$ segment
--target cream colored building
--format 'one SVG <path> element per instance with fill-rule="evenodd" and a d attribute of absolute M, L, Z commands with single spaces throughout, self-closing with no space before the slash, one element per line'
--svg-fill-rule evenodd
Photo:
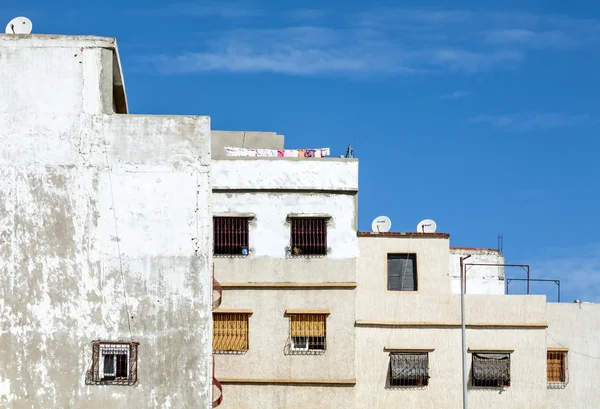
<path fill-rule="evenodd" d="M 467 268 L 466 318 L 467 328 L 468 395 L 470 408 L 600 408 L 600 393 L 592 380 L 600 370 L 600 305 L 547 303 L 542 295 L 505 295 L 504 257 L 497 250 L 451 247 L 448 233 L 361 233 L 356 231 L 358 165 L 356 159 L 216 158 L 213 150 L 214 217 L 221 218 L 239 217 L 247 221 L 247 255 L 215 255 L 215 275 L 223 287 L 223 305 L 217 310 L 214 341 L 216 376 L 223 384 L 223 408 L 383 408 L 387 407 L 434 408 L 462 408 L 462 381 L 460 307 L 460 257 L 471 256 L 467 263 L 491 265 Z M 312 256 L 291 254 L 295 218 L 327 220 L 327 254 Z M 324 335 L 324 347 L 302 343 L 303 352 L 292 350 L 301 330 L 311 331 L 318 336 Z M 299 313 L 309 317 L 324 317 L 325 333 L 321 333 L 322 324 L 298 328 L 293 318 Z M 215 246 L 221 233 L 214 230 Z M 278 136 L 283 149 L 283 136 Z"/>

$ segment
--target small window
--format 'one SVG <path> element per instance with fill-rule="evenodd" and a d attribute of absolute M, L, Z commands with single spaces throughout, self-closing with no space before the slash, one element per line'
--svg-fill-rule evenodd
<path fill-rule="evenodd" d="M 324 314 L 290 314 L 290 351 L 293 353 L 324 353 L 326 346 L 326 320 L 327 316 Z"/>
<path fill-rule="evenodd" d="M 566 383 L 567 363 L 567 351 L 551 351 L 550 349 L 547 353 L 547 380 L 549 384 L 561 384 Z"/>
<path fill-rule="evenodd" d="M 387 272 L 388 278 L 387 282 L 388 286 L 388 291 L 417 291 L 417 271 L 416 254 L 388 254 L 387 267 Z"/>
<path fill-rule="evenodd" d="M 137 381 L 137 351 L 138 343 L 112 342 L 95 341 L 92 345 L 92 368 L 86 379 L 86 383 L 92 384 L 134 385 Z"/>
<path fill-rule="evenodd" d="M 229 313 L 213 312 L 213 352 L 218 353 L 241 353 L 246 352 L 249 348 L 249 317 L 250 313 Z"/>
<path fill-rule="evenodd" d="M 479 387 L 488 387 L 492 388 L 497 387 L 505 387 L 510 386 L 510 354 L 506 353 L 473 353 L 472 358 L 472 386 Z"/>
<path fill-rule="evenodd" d="M 248 218 L 244 217 L 213 217 L 213 255 L 239 255 L 243 256 L 248 255 L 249 243 L 249 227 Z"/>
<path fill-rule="evenodd" d="M 291 218 L 291 240 L 290 247 L 292 256 L 327 255 L 327 218 Z"/>
<path fill-rule="evenodd" d="M 391 387 L 414 386 L 424 386 L 428 385 L 429 374 L 428 359 L 428 352 L 394 352 L 390 353 L 389 374 L 389 383 Z"/>

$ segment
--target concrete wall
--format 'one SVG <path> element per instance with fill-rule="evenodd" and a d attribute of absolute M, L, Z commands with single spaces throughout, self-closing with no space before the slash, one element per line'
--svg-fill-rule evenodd
<path fill-rule="evenodd" d="M 352 161 L 237 158 L 233 160 L 213 160 L 214 215 L 243 215 L 252 217 L 249 229 L 250 253 L 246 258 L 215 257 L 215 276 L 224 286 L 222 309 L 250 309 L 253 313 L 249 320 L 250 350 L 243 355 L 215 355 L 216 379 L 248 380 L 246 384 L 224 383 L 222 408 L 299 408 L 303 407 L 348 408 L 354 405 L 353 386 L 324 385 L 317 382 L 354 381 L 354 286 L 339 288 L 326 287 L 334 283 L 352 284 L 355 280 L 356 261 L 359 254 L 356 221 L 357 161 Z M 321 355 L 288 355 L 285 350 L 289 340 L 289 317 L 285 315 L 286 309 L 326 309 L 330 311 L 327 321 L 327 351 Z M 293 258 L 289 256 L 290 224 L 287 217 L 291 215 L 326 215 L 331 217 L 328 227 L 328 256 L 314 258 Z M 253 283 L 255 287 L 234 287 L 245 283 Z M 294 381 L 306 381 L 309 385 L 294 385 Z"/>
<path fill-rule="evenodd" d="M 226 158 L 224 147 L 238 147 L 252 149 L 284 149 L 284 136 L 276 134 L 275 132 L 257 132 L 235 131 L 221 131 L 213 130 L 211 133 L 212 158 Z"/>
<path fill-rule="evenodd" d="M 504 276 L 505 268 L 498 266 L 472 266 L 466 265 L 465 270 L 467 279 L 466 282 L 466 294 L 505 294 L 505 285 Z M 452 293 L 456 294 L 460 294 L 460 258 L 470 255 L 472 256 L 463 262 L 466 264 L 505 264 L 503 255 L 498 250 L 490 249 L 458 248 L 450 248 L 450 258 L 449 275 L 451 282 Z"/>
<path fill-rule="evenodd" d="M 359 238 L 360 257 L 357 264 L 356 317 L 356 386 L 355 390 L 356 408 L 377 408 L 390 406 L 399 401 L 412 408 L 456 408 L 462 405 L 461 341 L 460 334 L 460 297 L 451 293 L 449 264 L 450 252 L 448 239 L 441 236 L 425 238 L 402 236 L 371 235 Z M 544 408 L 546 388 L 545 350 L 544 345 L 546 313 L 545 296 L 511 296 L 487 295 L 467 295 L 465 309 L 467 324 L 467 347 L 476 350 L 514 350 L 511 355 L 511 386 L 505 391 L 494 389 L 469 388 L 470 408 Z M 430 384 L 422 388 L 390 388 L 387 383 L 389 355 L 383 348 L 414 350 L 430 350 Z M 387 292 L 386 277 L 387 253 L 417 253 L 418 292 Z M 469 352 L 468 359 L 470 369 L 471 356 Z"/>
<path fill-rule="evenodd" d="M 113 112 L 113 74 L 118 77 L 120 66 L 113 67 L 115 43 L 114 39 L 95 37 L 76 37 L 33 35 L 0 35 L 0 67 L 0 82 L 2 89 L 2 97 L 0 101 L 0 113 L 55 113 L 60 114 L 91 113 L 104 113 L 108 114 Z"/>
<path fill-rule="evenodd" d="M 600 343 L 597 338 L 600 333 L 600 304 L 576 303 L 548 303 L 548 327 L 546 335 L 547 347 L 568 348 L 568 382 L 563 388 L 549 387 L 547 391 L 546 408 L 561 408 L 584 409 L 598 407 L 600 400 L 600 392 L 595 381 L 600 371 Z"/>
<path fill-rule="evenodd" d="M 23 68 L 34 84 L 40 78 L 41 100 L 28 106 L 22 98 L 16 108 L 3 104 L 0 116 L 0 180 L 0 380 L 0 406 L 6 408 L 137 408 L 210 407 L 211 313 L 211 237 L 210 123 L 208 117 L 173 117 L 88 114 L 86 94 L 93 92 L 80 84 L 97 83 L 96 71 L 69 69 L 70 60 L 60 61 L 79 51 L 80 42 L 68 42 L 56 52 L 42 48 L 9 51 L 7 55 L 32 58 L 38 69 Z M 92 340 L 116 341 L 133 339 L 139 343 L 139 383 L 135 386 L 85 385 L 86 373 L 92 364 Z M 61 89 L 51 90 L 43 71 L 55 74 L 61 66 L 67 66 Z M 0 95 L 18 91 L 4 79 Z M 87 53 L 97 63 L 104 51 L 98 50 Z M 97 91 L 89 106 L 98 106 Z"/>

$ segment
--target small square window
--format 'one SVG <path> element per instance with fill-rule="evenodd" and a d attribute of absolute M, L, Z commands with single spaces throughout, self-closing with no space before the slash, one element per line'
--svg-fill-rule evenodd
<path fill-rule="evenodd" d="M 291 225 L 290 251 L 292 256 L 302 256 L 323 255 L 327 254 L 327 218 L 291 218 Z"/>
<path fill-rule="evenodd" d="M 86 383 L 93 384 L 134 385 L 137 381 L 137 355 L 138 343 L 132 342 L 124 342 L 94 341 L 92 345 L 92 368 L 86 379 Z"/>
<path fill-rule="evenodd" d="M 323 314 L 290 314 L 290 352 L 294 354 L 304 354 L 324 353 L 326 349 L 326 321 L 327 315 Z"/>
<path fill-rule="evenodd" d="M 249 348 L 249 317 L 250 313 L 235 313 L 213 312 L 213 352 L 218 353 L 245 353 Z"/>
<path fill-rule="evenodd" d="M 510 354 L 506 353 L 472 353 L 472 386 L 493 388 L 510 386 Z"/>
<path fill-rule="evenodd" d="M 550 384 L 562 384 L 566 383 L 567 375 L 567 351 L 557 351 L 547 350 L 547 382 Z"/>
<path fill-rule="evenodd" d="M 213 255 L 235 255 L 244 256 L 248 255 L 249 249 L 249 222 L 247 217 L 213 217 Z"/>
<path fill-rule="evenodd" d="M 427 386 L 429 377 L 428 356 L 428 352 L 390 352 L 389 375 L 389 383 L 391 387 L 414 386 Z"/>
<path fill-rule="evenodd" d="M 417 265 L 416 254 L 410 254 L 388 254 L 387 259 L 387 287 L 388 291 L 417 291 Z"/>

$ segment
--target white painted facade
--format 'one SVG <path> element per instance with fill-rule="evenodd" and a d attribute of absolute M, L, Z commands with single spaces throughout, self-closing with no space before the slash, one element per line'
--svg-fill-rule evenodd
<path fill-rule="evenodd" d="M 453 294 L 460 294 L 461 290 L 460 279 L 460 261 L 461 257 L 471 256 L 464 261 L 464 269 L 466 276 L 466 294 L 493 294 L 500 295 L 505 294 L 505 267 L 498 265 L 505 264 L 504 256 L 498 250 L 490 249 L 464 248 L 456 248 L 450 247 L 450 258 L 449 275 L 451 282 L 451 289 Z M 473 264 L 490 264 L 488 265 L 471 265 Z"/>
<path fill-rule="evenodd" d="M 118 115 L 127 109 L 115 42 L 111 39 L 88 37 L 0 35 L 0 145 L 0 303 L 0 408 L 178 408 L 211 406 L 211 231 L 210 124 L 209 117 L 187 117 Z M 90 384 L 93 341 L 138 341 L 138 382 L 131 386 Z"/>

